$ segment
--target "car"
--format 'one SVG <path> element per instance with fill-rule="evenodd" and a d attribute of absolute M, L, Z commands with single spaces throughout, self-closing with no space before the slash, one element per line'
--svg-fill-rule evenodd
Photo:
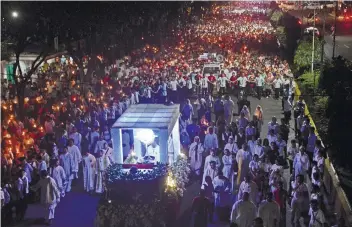
<path fill-rule="evenodd" d="M 314 27 L 308 27 L 304 30 L 304 34 L 313 35 L 313 32 L 315 32 L 315 35 L 320 36 L 320 33 L 318 28 Z"/>

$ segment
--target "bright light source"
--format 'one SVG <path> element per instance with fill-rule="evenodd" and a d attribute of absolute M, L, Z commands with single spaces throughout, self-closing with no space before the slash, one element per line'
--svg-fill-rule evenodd
<path fill-rule="evenodd" d="M 12 11 L 12 17 L 17 18 L 18 16 L 18 12 L 14 11 L 13 13 Z"/>
<path fill-rule="evenodd" d="M 153 141 L 154 143 L 155 135 L 154 133 L 153 130 L 149 129 L 139 129 L 141 130 L 137 130 L 136 137 L 137 139 L 146 144 L 151 144 Z"/>

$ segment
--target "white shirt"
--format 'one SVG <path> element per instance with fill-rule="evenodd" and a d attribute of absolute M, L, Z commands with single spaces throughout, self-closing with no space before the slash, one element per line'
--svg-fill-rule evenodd
<path fill-rule="evenodd" d="M 310 218 L 309 227 L 321 227 L 325 226 L 322 224 L 326 223 L 326 221 L 324 213 L 319 209 L 317 211 L 313 211 L 311 207 L 309 211 Z"/>
<path fill-rule="evenodd" d="M 240 87 L 245 88 L 248 80 L 247 77 L 240 77 L 236 80 L 238 80 Z"/>
<path fill-rule="evenodd" d="M 160 148 L 157 144 L 154 148 L 151 144 L 149 147 L 148 145 L 147 151 L 145 155 L 146 156 L 151 156 L 155 157 L 155 162 L 160 162 Z"/>
<path fill-rule="evenodd" d="M 218 79 L 220 86 L 221 87 L 226 87 L 226 83 L 227 79 L 226 77 L 221 77 Z"/>
<path fill-rule="evenodd" d="M 282 83 L 283 82 L 279 79 L 275 79 L 273 82 L 274 84 L 274 88 L 280 88 Z"/>
<path fill-rule="evenodd" d="M 203 78 L 200 80 L 200 84 L 201 88 L 208 88 L 208 79 L 207 78 Z"/>
<path fill-rule="evenodd" d="M 257 78 L 256 76 L 256 85 L 259 86 L 263 86 L 264 82 L 264 78 L 262 76 L 258 76 Z"/>
<path fill-rule="evenodd" d="M 177 87 L 178 83 L 176 80 L 173 80 L 169 82 L 170 86 L 171 86 L 171 90 L 173 91 L 177 91 Z"/>

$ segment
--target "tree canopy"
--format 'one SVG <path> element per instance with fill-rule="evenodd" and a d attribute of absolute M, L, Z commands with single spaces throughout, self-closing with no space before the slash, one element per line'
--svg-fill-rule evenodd
<path fill-rule="evenodd" d="M 299 44 L 295 53 L 294 59 L 294 63 L 297 71 L 302 72 L 303 72 L 308 69 L 311 65 L 312 57 L 312 51 L 313 47 L 311 41 L 308 41 L 302 40 Z M 320 61 L 321 55 L 321 41 L 317 38 L 315 39 L 314 58 L 314 62 Z"/>
<path fill-rule="evenodd" d="M 329 98 L 327 107 L 326 116 L 329 120 L 328 129 L 329 139 L 329 143 L 333 149 L 334 153 L 333 154 L 340 165 L 344 166 L 348 165 L 352 157 L 352 154 L 350 150 L 350 130 L 352 127 L 352 76 L 352 64 L 341 57 L 338 57 L 329 64 L 325 66 L 320 81 L 320 85 L 325 91 Z"/>

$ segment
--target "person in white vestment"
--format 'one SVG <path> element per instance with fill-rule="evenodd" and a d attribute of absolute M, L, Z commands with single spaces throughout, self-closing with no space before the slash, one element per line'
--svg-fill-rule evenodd
<path fill-rule="evenodd" d="M 235 105 L 233 101 L 229 95 L 227 95 L 225 96 L 224 109 L 224 115 L 226 123 L 229 124 L 232 122 L 233 118 L 234 107 Z"/>
<path fill-rule="evenodd" d="M 83 170 L 84 186 L 84 190 L 88 192 L 93 192 L 95 185 L 94 186 L 95 178 L 95 173 L 96 159 L 93 155 L 88 152 L 86 152 L 83 157 L 83 162 L 82 160 L 83 166 Z"/>
<path fill-rule="evenodd" d="M 251 176 L 249 175 L 247 176 L 246 176 L 244 181 L 240 184 L 238 192 L 238 199 L 242 199 L 244 194 L 247 193 L 249 193 L 250 197 L 249 200 L 255 204 L 257 204 L 258 192 L 258 188 L 257 184 L 253 181 L 251 180 Z"/>
<path fill-rule="evenodd" d="M 64 197 L 65 195 L 65 194 L 66 176 L 65 171 L 61 165 L 60 167 L 60 161 L 58 160 L 53 160 L 54 164 L 53 168 L 51 168 L 51 174 L 50 172 L 51 177 L 55 180 L 57 186 L 61 194 L 61 197 Z"/>
<path fill-rule="evenodd" d="M 81 151 L 80 151 L 78 146 L 74 144 L 74 140 L 73 139 L 69 139 L 68 144 L 68 153 L 70 153 L 71 154 L 73 158 L 73 162 L 72 171 L 73 177 L 74 179 L 78 179 L 79 163 L 81 163 L 82 159 Z"/>
<path fill-rule="evenodd" d="M 233 136 L 230 136 L 228 140 L 228 143 L 225 145 L 224 150 L 226 150 L 226 149 L 230 151 L 231 154 L 235 154 L 237 153 L 239 149 L 238 148 L 237 143 L 234 142 L 234 140 Z"/>
<path fill-rule="evenodd" d="M 304 183 L 304 179 L 303 175 L 297 175 L 295 181 L 291 181 L 292 191 L 292 197 L 291 206 L 292 208 L 291 223 L 294 224 L 298 222 L 304 212 L 308 212 L 309 208 L 309 193 L 307 185 Z"/>
<path fill-rule="evenodd" d="M 115 163 L 115 161 L 113 155 L 113 149 L 111 147 L 110 148 L 108 144 L 105 144 L 105 146 L 103 150 L 104 152 L 104 158 L 108 159 L 108 160 L 110 164 Z"/>
<path fill-rule="evenodd" d="M 73 176 L 73 171 L 72 173 L 73 167 L 73 158 L 71 154 L 69 152 L 68 154 L 68 149 L 69 148 L 65 147 L 63 152 L 64 153 L 60 155 L 60 164 L 63 168 L 65 172 L 66 179 L 65 192 L 69 192 L 71 191 L 71 187 Z"/>
<path fill-rule="evenodd" d="M 60 192 L 57 187 L 55 180 L 49 176 L 48 177 L 48 173 L 46 170 L 42 170 L 41 173 L 41 178 L 38 182 L 38 183 L 31 188 L 35 191 L 36 191 L 40 189 L 41 201 L 41 203 L 44 207 L 48 213 L 45 217 L 45 219 L 48 223 L 50 225 L 55 216 L 55 209 L 57 205 L 60 201 Z"/>
<path fill-rule="evenodd" d="M 277 202 L 273 200 L 273 193 L 268 191 L 266 200 L 262 201 L 260 205 L 259 206 L 258 212 L 258 216 L 263 219 L 264 226 L 271 227 L 279 227 L 280 213 L 280 208 Z"/>
<path fill-rule="evenodd" d="M 305 153 L 305 149 L 302 145 L 299 149 L 299 151 L 295 156 L 293 162 L 294 173 L 294 177 L 296 177 L 299 175 L 303 175 L 305 179 L 308 177 L 307 171 L 309 170 L 310 164 L 308 155 Z"/>
<path fill-rule="evenodd" d="M 309 227 L 322 227 L 327 226 L 327 222 L 323 211 L 319 208 L 319 204 L 318 200 L 311 200 L 311 206 L 309 212 L 310 219 L 309 223 Z"/>
<path fill-rule="evenodd" d="M 218 175 L 213 179 L 214 195 L 214 204 L 218 217 L 220 221 L 227 221 L 229 217 L 228 218 L 229 211 L 230 213 L 231 197 L 231 185 L 229 179 L 224 176 L 222 171 L 218 171 Z"/>
<path fill-rule="evenodd" d="M 102 134 L 97 142 L 96 141 L 94 152 L 95 155 L 99 155 L 100 152 L 104 147 L 107 142 L 107 141 L 104 140 L 104 136 Z"/>
<path fill-rule="evenodd" d="M 229 180 L 232 185 L 233 182 L 233 172 L 234 174 L 233 167 L 233 159 L 231 154 L 229 150 L 225 149 L 225 155 L 222 157 L 223 167 L 222 171 L 224 176 Z"/>
<path fill-rule="evenodd" d="M 211 161 L 214 161 L 216 165 L 216 168 L 219 168 L 221 164 L 220 159 L 219 157 L 215 155 L 215 151 L 214 150 L 210 150 L 210 154 L 205 158 L 204 170 L 205 172 L 207 168 L 208 168 Z"/>
<path fill-rule="evenodd" d="M 147 150 L 145 156 L 151 156 L 155 158 L 153 163 L 160 162 L 160 147 L 156 142 L 156 141 L 155 139 L 151 145 L 147 147 Z"/>
<path fill-rule="evenodd" d="M 249 199 L 249 193 L 245 192 L 243 195 L 242 199 L 240 199 L 233 205 L 231 213 L 231 219 L 230 217 L 231 222 L 235 223 L 240 227 L 252 227 L 253 220 L 255 219 L 256 215 L 256 206 Z"/>
<path fill-rule="evenodd" d="M 247 144 L 243 144 L 241 149 L 237 152 L 236 156 L 236 160 L 238 164 L 238 171 L 237 184 L 240 184 L 243 180 L 248 174 L 250 170 L 249 169 L 249 164 L 252 159 L 251 153 L 249 152 Z"/>
<path fill-rule="evenodd" d="M 126 131 L 124 131 L 122 135 L 122 142 L 123 152 L 123 156 L 124 160 L 127 158 L 130 153 L 131 149 L 130 144 L 130 134 Z"/>
<path fill-rule="evenodd" d="M 81 149 L 81 147 L 82 135 L 78 132 L 76 127 L 73 127 L 72 131 L 74 131 L 70 134 L 69 138 L 72 139 L 73 139 L 74 143 L 73 144 L 77 146 L 79 149 L 80 151 Z"/>
<path fill-rule="evenodd" d="M 110 163 L 109 159 L 106 159 L 103 151 L 102 149 L 98 158 L 96 158 L 95 175 L 96 173 L 96 193 L 98 193 L 100 194 L 104 192 L 104 184 L 103 186 L 105 172 Z"/>
<path fill-rule="evenodd" d="M 201 142 L 200 144 L 200 139 L 197 135 L 194 139 L 194 141 L 190 146 L 189 150 L 190 166 L 192 170 L 193 171 L 194 171 L 196 175 L 200 175 L 200 171 L 202 164 L 204 148 L 202 144 Z"/>
<path fill-rule="evenodd" d="M 203 179 L 202 184 L 205 184 L 206 183 L 205 179 L 208 175 L 211 179 L 211 180 L 215 180 L 214 179 L 218 174 L 218 168 L 216 166 L 216 162 L 214 161 L 210 161 L 210 162 L 207 168 L 204 172 L 203 175 Z"/>
<path fill-rule="evenodd" d="M 214 133 L 214 129 L 213 127 L 209 127 L 208 130 L 208 132 L 205 137 L 204 142 L 204 146 L 205 152 L 208 152 L 213 149 L 213 150 L 217 150 L 219 148 L 218 143 L 218 138 L 216 134 Z"/>

